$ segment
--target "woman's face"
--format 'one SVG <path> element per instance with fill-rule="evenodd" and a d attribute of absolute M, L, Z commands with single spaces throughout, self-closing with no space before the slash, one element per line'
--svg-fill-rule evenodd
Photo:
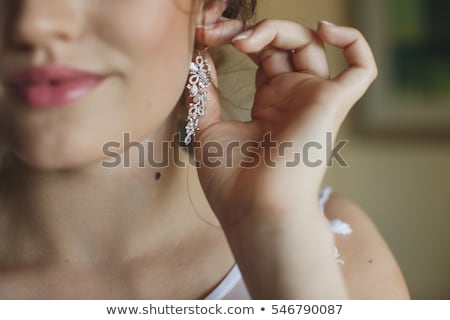
<path fill-rule="evenodd" d="M 68 168 L 103 159 L 102 146 L 109 141 L 123 141 L 123 132 L 129 132 L 132 140 L 143 140 L 161 127 L 176 104 L 183 91 L 194 44 L 195 13 L 199 13 L 199 0 L 0 0 L 0 80 L 12 87 L 4 102 L 0 104 L 0 136 L 17 156 L 31 166 L 39 168 Z"/>

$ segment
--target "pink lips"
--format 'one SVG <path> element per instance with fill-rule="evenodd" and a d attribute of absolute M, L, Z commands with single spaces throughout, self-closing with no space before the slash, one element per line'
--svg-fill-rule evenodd
<path fill-rule="evenodd" d="M 48 66 L 44 67 L 38 67 L 26 69 L 15 74 L 9 77 L 6 84 L 8 89 L 28 106 L 32 108 L 41 109 L 63 107 L 80 100 L 86 96 L 91 92 L 103 81 L 104 77 L 98 74 L 83 71 L 73 68 L 65 66 Z"/>

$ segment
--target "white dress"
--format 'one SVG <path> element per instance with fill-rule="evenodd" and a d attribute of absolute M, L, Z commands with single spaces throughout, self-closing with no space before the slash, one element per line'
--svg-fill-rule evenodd
<path fill-rule="evenodd" d="M 251 299 L 238 266 L 236 263 L 224 278 L 204 299 L 207 300 L 251 300 Z M 330 226 L 335 234 L 343 235 L 352 233 L 351 227 L 346 223 L 340 220 L 330 220 Z M 328 200 L 332 192 L 332 188 L 325 188 L 320 194 L 319 200 L 322 213 L 323 215 L 325 204 Z M 344 263 L 339 254 L 336 247 L 335 252 L 337 263 Z"/>

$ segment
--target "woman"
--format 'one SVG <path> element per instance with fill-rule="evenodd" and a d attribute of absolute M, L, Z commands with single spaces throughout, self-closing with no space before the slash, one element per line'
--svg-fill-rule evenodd
<path fill-rule="evenodd" d="M 377 75 L 376 66 L 367 43 L 357 30 L 321 22 L 315 31 L 291 22 L 267 20 L 244 28 L 244 22 L 234 19 L 240 11 L 254 5 L 253 1 L 223 0 L 131 0 L 60 0 L 0 1 L 2 28 L 0 50 L 0 74 L 6 94 L 0 108 L 0 135 L 7 150 L 1 167 L 0 236 L 0 297 L 34 299 L 184 299 L 224 297 L 231 292 L 249 299 L 408 298 L 408 293 L 397 263 L 368 217 L 352 202 L 334 194 L 326 204 L 325 213 L 329 219 L 342 219 L 351 225 L 353 234 L 334 237 L 321 213 L 317 196 L 326 168 L 326 164 L 286 166 L 286 160 L 309 141 L 325 145 L 328 133 L 335 135 L 346 115 Z M 226 121 L 221 120 L 215 68 L 206 47 L 219 47 L 227 44 L 248 55 L 258 66 L 255 101 L 250 122 Z M 179 165 L 189 161 L 189 154 L 176 147 L 164 148 L 177 130 L 177 106 L 183 99 L 186 120 L 185 142 L 190 144 L 201 164 L 196 175 L 192 165 Z M 350 66 L 341 75 L 330 80 L 323 42 L 342 49 Z M 219 165 L 210 165 L 208 142 L 223 148 L 234 141 L 247 143 L 244 155 L 239 148 L 228 148 Z M 230 270 L 242 277 L 239 288 L 213 296 L 230 275 Z M 155 166 L 156 161 L 142 161 L 142 153 L 154 160 L 164 160 L 167 152 L 171 159 L 167 166 Z M 338 264 L 333 253 L 334 243 L 346 263 Z M 277 142 L 291 142 L 293 146 L 282 154 Z M 270 166 L 261 161 L 270 155 Z M 270 138 L 269 144 L 254 144 Z"/>

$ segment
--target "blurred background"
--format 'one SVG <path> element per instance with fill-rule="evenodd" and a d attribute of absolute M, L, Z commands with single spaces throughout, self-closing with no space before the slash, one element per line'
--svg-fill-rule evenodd
<path fill-rule="evenodd" d="M 444 0 L 305 0 L 259 0 L 258 18 L 286 18 L 314 28 L 319 20 L 323 19 L 339 24 L 355 26 L 362 30 L 375 52 L 381 75 L 362 101 L 355 107 L 342 128 L 339 138 L 349 141 L 342 153 L 350 167 L 341 168 L 335 163 L 328 173 L 324 185 L 330 186 L 338 193 L 349 197 L 361 206 L 371 217 L 385 238 L 401 266 L 413 299 L 450 299 L 450 49 L 450 22 L 446 16 L 450 10 L 449 2 Z M 227 62 L 222 75 L 225 93 L 229 90 L 240 106 L 224 113 L 230 116 L 236 116 L 242 106 L 251 104 L 247 89 L 252 86 L 252 78 L 241 82 L 226 81 L 226 77 L 235 77 L 237 72 L 245 79 L 252 64 L 239 59 Z M 340 51 L 328 47 L 333 75 L 346 66 Z"/>

